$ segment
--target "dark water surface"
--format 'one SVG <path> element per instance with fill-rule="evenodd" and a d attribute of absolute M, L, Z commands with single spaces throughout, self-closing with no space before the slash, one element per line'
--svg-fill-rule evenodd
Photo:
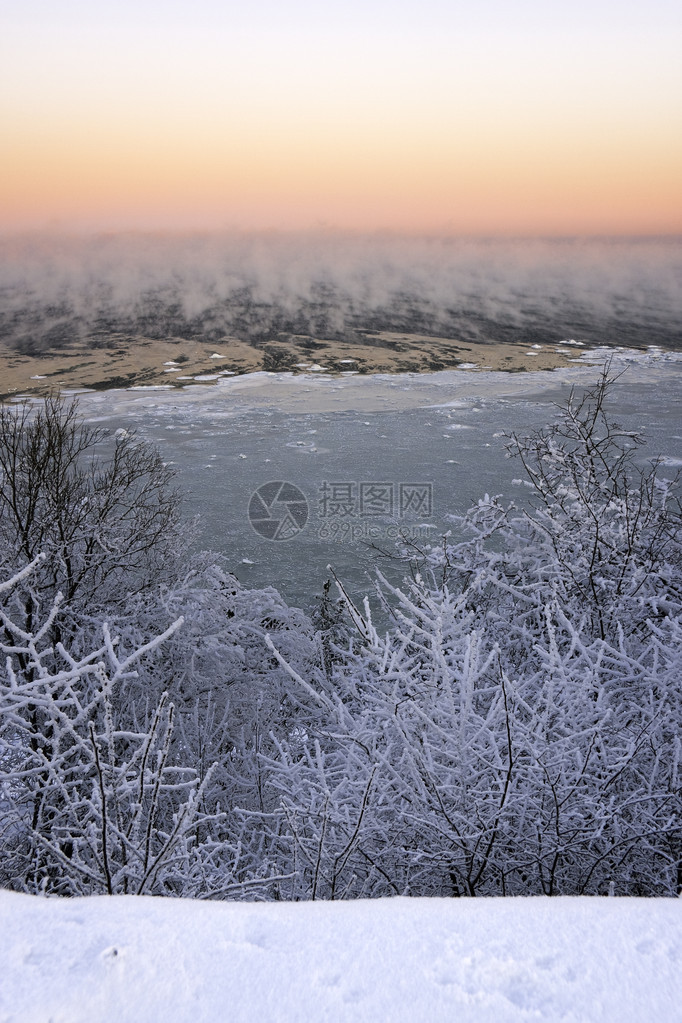
<path fill-rule="evenodd" d="M 251 586 L 274 585 L 291 604 L 308 607 L 327 577 L 330 563 L 356 596 L 370 591 L 376 565 L 396 579 L 402 572 L 372 548 L 393 552 L 399 531 L 420 544 L 437 541 L 450 526 L 448 514 L 463 512 L 487 492 L 522 501 L 522 491 L 511 482 L 523 474 L 519 461 L 505 456 L 504 432 L 528 433 L 553 421 L 573 382 L 572 371 L 552 374 L 529 374 L 524 393 L 495 395 L 506 388 L 505 374 L 481 374 L 466 387 L 442 388 L 436 378 L 389 378 L 387 386 L 396 388 L 393 408 L 366 408 L 366 398 L 355 402 L 362 407 L 323 411 L 318 400 L 313 411 L 288 411 L 250 397 L 246 405 L 208 391 L 182 406 L 169 392 L 116 392 L 108 402 L 106 396 L 85 396 L 83 411 L 112 429 L 135 427 L 142 436 L 158 444 L 165 458 L 176 466 L 187 514 L 201 516 L 200 548 L 224 551 L 241 582 Z M 648 443 L 636 455 L 640 462 L 662 455 L 672 476 L 682 464 L 682 416 L 680 410 L 682 359 L 656 368 L 646 365 L 634 367 L 612 387 L 612 414 L 626 429 L 643 431 Z M 301 490 L 301 500 L 270 505 L 270 515 L 288 539 L 268 540 L 250 523 L 249 510 L 254 493 L 270 482 L 286 482 Z M 598 370 L 581 371 L 577 375 L 578 388 L 598 378 Z M 315 381 L 314 399 L 335 386 L 332 381 Z M 285 522 L 288 509 L 294 513 L 288 530 Z M 464 374 L 441 374 L 442 378 L 460 379 Z M 387 380 L 377 378 L 377 393 Z M 305 405 L 305 397 L 298 394 L 297 405 Z"/>

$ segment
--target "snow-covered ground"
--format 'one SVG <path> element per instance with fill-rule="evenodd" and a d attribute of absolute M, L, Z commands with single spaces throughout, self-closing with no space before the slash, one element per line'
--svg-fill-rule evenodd
<path fill-rule="evenodd" d="M 682 901 L 608 898 L 464 899 L 401 899 L 324 903 L 213 903 L 126 896 L 60 900 L 0 892 L 0 1023 L 243 1023 L 344 1021 L 456 1023 L 542 1020 L 674 1023 L 682 1018 Z"/>

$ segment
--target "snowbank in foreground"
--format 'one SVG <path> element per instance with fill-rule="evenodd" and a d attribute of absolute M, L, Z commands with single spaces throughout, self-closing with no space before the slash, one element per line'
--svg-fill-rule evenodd
<path fill-rule="evenodd" d="M 682 904 L 681 900 L 597 899 L 399 899 L 358 902 L 277 904 L 210 903 L 128 897 L 57 900 L 0 892 L 0 1022 L 153 1023 L 336 1021 L 480 1023 L 523 1020 L 602 1021 L 679 1020 L 682 955 Z"/>

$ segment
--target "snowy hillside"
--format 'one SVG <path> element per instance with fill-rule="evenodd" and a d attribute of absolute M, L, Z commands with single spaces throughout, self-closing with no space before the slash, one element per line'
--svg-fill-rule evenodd
<path fill-rule="evenodd" d="M 672 1021 L 680 1019 L 680 967 L 682 963 L 682 903 L 678 900 L 579 898 L 547 899 L 388 899 L 339 903 L 214 903 L 140 897 L 46 899 L 3 891 L 0 895 L 0 1015 L 1 1023 L 162 1023 L 217 1023 L 352 1021 L 499 1023 L 506 1021 Z"/>

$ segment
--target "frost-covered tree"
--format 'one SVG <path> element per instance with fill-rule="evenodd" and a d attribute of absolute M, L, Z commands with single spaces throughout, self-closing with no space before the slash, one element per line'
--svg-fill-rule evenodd
<path fill-rule="evenodd" d="M 243 814 L 267 804 L 257 751 L 270 752 L 273 733 L 286 734 L 300 710 L 289 698 L 289 678 L 263 643 L 266 631 L 276 635 L 287 657 L 304 671 L 319 660 L 318 641 L 306 615 L 288 608 L 274 589 L 251 591 L 241 587 L 219 555 L 186 556 L 192 526 L 182 522 L 173 475 L 157 451 L 121 430 L 114 437 L 81 421 L 75 404 L 54 398 L 42 403 L 0 407 L 0 564 L 15 583 L 6 589 L 0 639 L 12 654 L 12 673 L 25 686 L 38 685 L 46 670 L 66 671 L 57 651 L 67 649 L 74 664 L 82 665 L 70 684 L 81 707 L 99 713 L 105 700 L 108 734 L 154 736 L 155 751 L 202 786 L 203 812 L 220 816 L 220 847 L 229 850 L 245 828 Z M 63 762 L 59 744 L 65 733 L 38 699 L 23 704 L 23 734 L 43 766 L 33 778 L 55 777 Z M 118 639 L 121 661 L 139 651 L 133 671 L 99 694 L 97 672 L 85 668 L 101 645 L 104 623 Z M 47 795 L 58 790 L 40 785 L 32 810 L 34 835 L 45 836 L 55 811 Z M 88 740 L 71 756 L 80 778 L 95 749 Z M 17 639 L 17 628 L 24 638 L 41 634 L 40 658 Z M 251 879 L 266 861 L 260 854 L 253 871 L 240 859 L 243 878 Z M 183 617 L 185 627 L 167 635 L 168 622 Z M 68 826 L 62 817 L 63 833 L 77 826 L 73 815 Z M 149 636 L 165 635 L 164 643 L 149 643 Z M 63 811 L 73 811 L 73 803 L 63 802 Z"/>
<path fill-rule="evenodd" d="M 136 681 L 141 663 L 171 639 L 183 624 L 182 617 L 140 646 L 126 652 L 104 622 L 100 647 L 74 658 L 63 644 L 49 642 L 62 603 L 57 596 L 48 616 L 30 633 L 14 622 L 1 607 L 0 617 L 7 640 L 0 644 L 6 667 L 0 679 L 0 883 L 19 890 L 71 895 L 131 893 L 205 897 L 262 895 L 271 881 L 265 877 L 265 859 L 251 868 L 242 855 L 239 843 L 224 832 L 224 815 L 217 806 L 209 809 L 206 796 L 216 764 L 191 766 L 173 743 L 176 709 L 165 691 L 156 703 L 136 705 L 124 725 L 121 720 L 121 691 Z M 17 587 L 24 586 L 45 559 L 41 554 L 27 568 L 0 585 L 0 597 L 5 598 Z"/>
<path fill-rule="evenodd" d="M 31 578 L 32 599 L 22 608 L 28 630 L 32 629 L 32 616 L 50 608 L 57 592 L 62 594 L 61 628 L 65 628 L 70 614 L 81 618 L 106 608 L 108 615 L 125 608 L 133 595 L 150 590 L 172 575 L 180 552 L 187 546 L 189 525 L 180 518 L 180 497 L 174 485 L 174 471 L 164 464 L 158 451 L 122 429 L 113 439 L 104 430 L 89 426 L 79 417 L 77 403 L 52 396 L 43 402 L 0 406 L 0 562 L 8 574 L 18 571 L 42 553 L 47 556 Z"/>
<path fill-rule="evenodd" d="M 510 453 L 521 457 L 532 499 L 522 510 L 486 496 L 463 518 L 442 546 L 422 553 L 420 563 L 401 589 L 381 580 L 382 598 L 394 624 L 382 635 L 374 626 L 368 603 L 359 611 L 340 589 L 356 634 L 348 649 L 336 651 L 331 679 L 299 678 L 300 692 L 308 685 L 325 711 L 269 764 L 270 782 L 282 794 L 276 834 L 289 836 L 289 862 L 295 865 L 301 894 L 383 894 L 392 888 L 408 894 L 593 894 L 613 889 L 622 894 L 671 894 L 682 887 L 680 743 L 682 730 L 680 555 L 682 532 L 676 481 L 665 480 L 658 462 L 642 470 L 635 458 L 639 439 L 617 427 L 606 410 L 610 384 L 606 376 L 584 397 L 571 396 L 557 423 L 529 438 L 510 438 Z"/>
<path fill-rule="evenodd" d="M 644 619 L 658 619 L 678 610 L 682 594 L 680 571 L 682 567 L 681 514 L 678 480 L 665 477 L 656 458 L 643 467 L 636 458 L 645 440 L 638 433 L 624 430 L 607 409 L 612 384 L 606 368 L 598 384 L 579 397 L 573 391 L 554 424 L 525 438 L 511 436 L 508 447 L 509 454 L 520 459 L 525 472 L 523 484 L 528 493 L 530 509 L 525 516 L 528 543 L 537 549 L 545 571 L 542 582 L 556 588 L 557 598 L 566 606 L 580 607 L 589 618 L 592 631 L 602 639 L 615 636 L 621 627 L 640 627 Z M 521 527 L 517 517 L 513 519 L 514 528 Z"/>

